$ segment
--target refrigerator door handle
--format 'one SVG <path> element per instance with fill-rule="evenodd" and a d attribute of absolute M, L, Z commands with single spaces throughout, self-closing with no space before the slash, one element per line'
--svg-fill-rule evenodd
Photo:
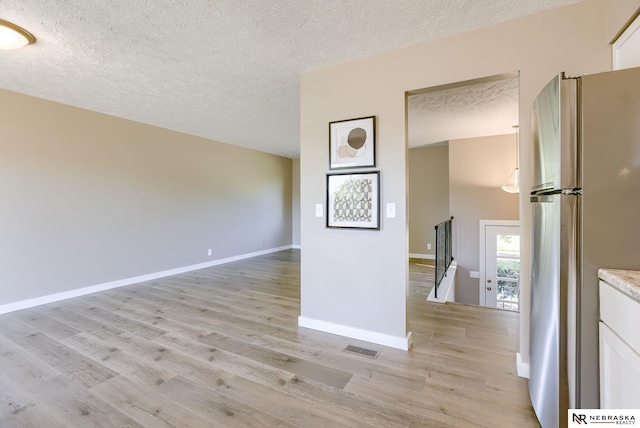
<path fill-rule="evenodd" d="M 541 193 L 549 191 L 554 189 L 554 183 L 552 182 L 547 182 L 549 183 L 545 183 L 532 187 L 531 189 L 531 193 Z"/>
<path fill-rule="evenodd" d="M 582 189 L 580 188 L 565 188 L 567 189 L 562 189 L 561 193 L 564 195 L 574 196 L 578 196 L 582 195 Z"/>
<path fill-rule="evenodd" d="M 553 200 L 549 197 L 556 195 L 578 196 L 582 195 L 582 188 L 566 188 L 564 189 L 557 189 L 546 191 L 531 192 L 530 202 L 534 203 L 541 202 L 550 202 Z"/>

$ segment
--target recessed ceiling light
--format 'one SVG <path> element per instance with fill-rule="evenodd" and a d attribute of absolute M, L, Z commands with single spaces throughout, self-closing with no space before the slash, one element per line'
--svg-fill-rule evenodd
<path fill-rule="evenodd" d="M 16 49 L 35 43 L 36 39 L 33 35 L 24 29 L 10 22 L 0 19 L 0 49 L 8 50 L 11 49 Z"/>

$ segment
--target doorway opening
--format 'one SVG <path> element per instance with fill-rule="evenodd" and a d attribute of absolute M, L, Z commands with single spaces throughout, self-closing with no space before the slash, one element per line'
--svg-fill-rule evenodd
<path fill-rule="evenodd" d="M 415 277 L 433 279 L 431 262 L 435 257 L 435 225 L 453 216 L 453 256 L 457 263 L 457 272 L 455 280 L 455 301 L 471 304 L 484 304 L 485 296 L 479 295 L 479 280 L 480 260 L 478 248 L 479 223 L 481 219 L 507 219 L 515 221 L 519 220 L 519 195 L 503 191 L 501 187 L 517 166 L 516 157 L 517 137 L 513 127 L 519 123 L 519 71 L 407 92 L 407 128 L 409 183 L 408 189 L 409 231 L 409 246 L 410 268 L 419 272 Z M 499 283 L 505 294 L 512 281 L 508 278 Z M 502 307 L 514 307 L 515 303 L 504 300 Z"/>

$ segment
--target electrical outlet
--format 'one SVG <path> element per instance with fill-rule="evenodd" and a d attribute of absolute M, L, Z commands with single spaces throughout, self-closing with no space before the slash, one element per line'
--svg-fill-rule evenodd
<path fill-rule="evenodd" d="M 394 203 L 387 203 L 386 206 L 386 217 L 389 218 L 395 218 L 396 216 L 396 204 Z"/>
<path fill-rule="evenodd" d="M 427 250 L 431 250 L 432 249 L 432 245 L 433 244 L 429 243 L 427 245 Z"/>
<path fill-rule="evenodd" d="M 323 204 L 316 204 L 315 207 L 315 216 L 318 217 L 323 217 Z"/>
<path fill-rule="evenodd" d="M 208 256 L 212 256 L 212 249 L 208 249 Z"/>

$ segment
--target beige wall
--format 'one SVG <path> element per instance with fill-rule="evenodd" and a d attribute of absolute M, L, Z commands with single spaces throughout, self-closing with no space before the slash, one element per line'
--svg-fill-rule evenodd
<path fill-rule="evenodd" d="M 612 44 L 617 38 L 626 28 L 637 14 L 640 8 L 640 0 L 606 0 L 607 8 L 607 38 Z"/>
<path fill-rule="evenodd" d="M 301 288 L 301 317 L 320 320 L 329 325 L 385 334 L 398 338 L 406 336 L 406 305 L 408 236 L 407 203 L 406 91 L 414 90 L 515 71 L 520 71 L 520 106 L 522 186 L 526 190 L 530 185 L 530 110 L 535 96 L 553 76 L 562 71 L 574 76 L 611 69 L 611 51 L 607 41 L 605 0 L 586 0 L 575 4 L 516 20 L 383 54 L 303 74 L 301 80 L 301 239 L 306 247 L 301 256 L 302 281 Z M 396 203 L 396 219 L 382 219 L 382 229 L 378 232 L 327 230 L 323 219 L 314 217 L 313 205 L 325 201 L 325 176 L 327 172 L 327 124 L 332 121 L 376 114 L 378 127 L 378 168 L 382 175 L 381 192 L 382 204 Z M 531 226 L 529 203 L 524 192 L 520 199 L 523 267 L 522 271 L 521 350 L 523 358 L 528 363 L 529 287 L 530 236 Z"/>
<path fill-rule="evenodd" d="M 0 228 L 0 305 L 113 281 L 211 261 L 291 244 L 292 160 L 108 116 L 14 93 L 0 90 Z M 212 256 L 207 255 L 208 248 L 213 250 Z"/>
<path fill-rule="evenodd" d="M 438 147 L 422 147 L 409 150 L 409 254 L 435 256 L 435 225 L 449 218 L 449 153 L 447 145 Z M 431 249 L 427 248 L 427 243 L 431 243 Z"/>
<path fill-rule="evenodd" d="M 515 134 L 499 136 L 453 140 L 449 141 L 449 162 L 450 214 L 454 216 L 453 227 L 454 236 L 453 255 L 458 262 L 456 281 L 456 301 L 475 304 L 479 303 L 478 291 L 479 287 L 478 279 L 470 277 L 470 271 L 479 271 L 479 220 L 519 220 L 519 195 L 504 192 L 500 187 L 514 170 L 516 153 Z"/>
<path fill-rule="evenodd" d="M 292 162 L 292 245 L 296 246 L 300 246 L 300 159 L 293 159 Z"/>

